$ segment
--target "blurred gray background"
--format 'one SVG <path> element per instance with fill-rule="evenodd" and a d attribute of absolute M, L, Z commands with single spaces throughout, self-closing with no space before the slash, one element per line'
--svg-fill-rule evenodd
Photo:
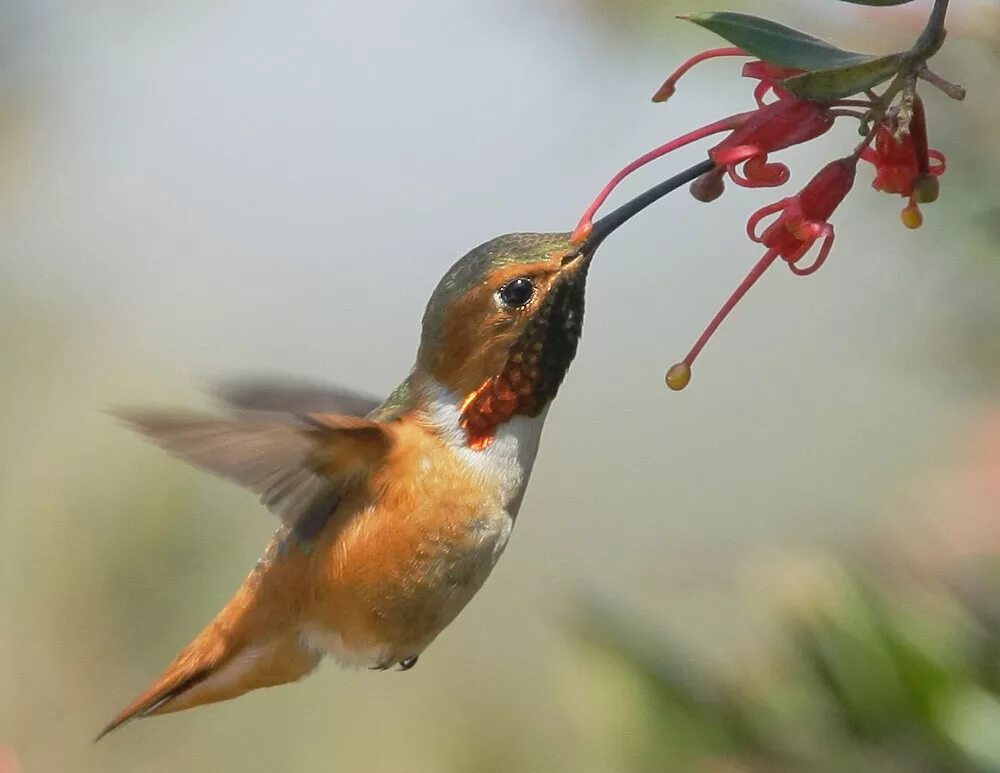
<path fill-rule="evenodd" d="M 998 410 L 998 142 L 996 5 L 960 2 L 936 69 L 970 88 L 966 105 L 927 94 L 932 143 L 950 157 L 940 202 L 926 207 L 924 228 L 907 232 L 897 220 L 902 201 L 869 190 L 870 169 L 835 217 L 838 241 L 826 268 L 805 281 L 777 268 L 743 302 L 702 356 L 687 392 L 669 393 L 662 380 L 760 253 L 743 232 L 751 211 L 798 188 L 822 163 L 854 146 L 853 126 L 787 155 L 794 176 L 787 192 L 734 190 L 707 206 L 679 191 L 608 241 L 591 271 L 584 339 L 547 426 L 539 460 L 509 550 L 476 600 L 407 674 L 340 671 L 330 663 L 301 685 L 253 693 L 240 700 L 131 726 L 94 747 L 92 734 L 147 684 L 228 598 L 252 566 L 274 525 L 250 496 L 180 465 L 117 426 L 103 409 L 124 405 L 201 406 L 205 384 L 232 373 L 294 374 L 385 394 L 413 363 L 423 305 L 442 272 L 467 249 L 504 231 L 569 229 L 596 191 L 623 163 L 661 141 L 751 104 L 736 62 L 710 63 L 687 78 L 669 105 L 651 105 L 648 97 L 679 61 L 716 40 L 672 15 L 708 6 L 689 2 L 516 1 L 151 3 L 0 2 L 0 664 L 0 746 L 12 745 L 26 771 L 322 770 L 404 771 L 495 770 L 606 770 L 608 763 L 587 751 L 593 712 L 615 713 L 614 705 L 590 706 L 565 629 L 580 598 L 596 597 L 714 658 L 736 665 L 768 638 L 764 587 L 787 581 L 788 555 L 804 549 L 848 550 L 899 519 L 924 479 L 953 462 L 965 436 Z M 775 2 L 752 8 L 857 48 L 888 52 L 908 45 L 928 8 L 867 10 L 823 0 Z M 702 157 L 700 146 L 641 172 L 620 194 L 635 192 Z"/>

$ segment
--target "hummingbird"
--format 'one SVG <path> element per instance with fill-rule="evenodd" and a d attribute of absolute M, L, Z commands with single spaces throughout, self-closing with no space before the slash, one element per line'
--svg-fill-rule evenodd
<path fill-rule="evenodd" d="M 513 233 L 487 241 L 466 254 L 446 272 L 427 303 L 416 360 L 411 372 L 385 400 L 375 405 L 356 392 L 334 391 L 321 395 L 305 388 L 289 394 L 269 387 L 238 388 L 228 396 L 237 413 L 225 417 L 145 410 L 120 416 L 131 427 L 180 459 L 252 490 L 281 522 L 260 560 L 233 597 L 153 683 L 102 730 L 95 741 L 134 718 L 165 714 L 233 698 L 255 689 L 297 681 L 312 672 L 327 654 L 346 666 L 408 670 L 481 587 L 508 543 L 535 459 L 545 418 L 575 355 L 582 330 L 586 278 L 597 248 L 611 232 L 662 196 L 705 172 L 705 162 L 656 186 L 595 222 L 584 239 L 567 233 Z"/>

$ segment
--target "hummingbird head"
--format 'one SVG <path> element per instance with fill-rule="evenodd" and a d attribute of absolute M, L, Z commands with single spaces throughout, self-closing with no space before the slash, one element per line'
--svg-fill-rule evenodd
<path fill-rule="evenodd" d="M 463 426 L 472 436 L 488 437 L 495 426 L 514 415 L 537 416 L 553 398 L 575 354 L 582 327 L 586 277 L 593 253 L 571 243 L 569 233 L 518 233 L 495 238 L 470 251 L 445 274 L 432 295 L 425 312 L 417 369 L 461 399 Z"/>
<path fill-rule="evenodd" d="M 649 190 L 594 223 L 584 239 L 575 242 L 570 233 L 516 233 L 497 237 L 473 249 L 450 268 L 433 292 L 423 317 L 422 334 L 415 371 L 417 383 L 426 378 L 456 397 L 460 412 L 459 422 L 473 448 L 488 446 L 497 427 L 516 415 L 532 417 L 540 414 L 554 397 L 574 357 L 582 330 L 586 277 L 597 248 L 609 234 L 641 210 L 675 188 L 705 172 L 703 163 Z"/>

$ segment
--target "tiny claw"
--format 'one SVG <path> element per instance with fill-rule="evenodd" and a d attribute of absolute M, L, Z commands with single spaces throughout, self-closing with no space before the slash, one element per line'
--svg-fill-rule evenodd
<path fill-rule="evenodd" d="M 667 387 L 674 391 L 681 391 L 689 384 L 691 377 L 691 367 L 684 361 L 673 364 L 668 370 L 665 379 Z"/>

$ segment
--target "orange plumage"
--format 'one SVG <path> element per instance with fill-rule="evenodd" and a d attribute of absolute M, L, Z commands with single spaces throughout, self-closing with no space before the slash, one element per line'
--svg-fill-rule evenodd
<path fill-rule="evenodd" d="M 299 545 L 288 526 L 278 531 L 260 563 L 221 612 L 172 663 L 150 689 L 133 702 L 102 731 L 102 736 L 134 717 L 167 713 L 235 697 L 251 689 L 294 681 L 309 673 L 327 652 L 349 660 L 356 656 L 372 667 L 387 667 L 417 656 L 454 617 L 485 577 L 473 558 L 482 536 L 482 520 L 501 507 L 496 498 L 427 424 L 411 413 L 385 424 L 384 454 L 374 458 L 372 449 L 362 444 L 369 458 L 354 448 L 355 459 L 340 459 L 340 469 L 351 468 L 351 477 L 333 516 L 309 546 Z"/>
<path fill-rule="evenodd" d="M 294 681 L 309 673 L 327 653 L 349 664 L 407 669 L 478 591 L 505 548 L 532 469 L 546 412 L 575 354 L 582 327 L 585 282 L 594 249 L 615 228 L 654 199 L 646 195 L 595 225 L 592 242 L 574 246 L 568 234 L 512 234 L 484 243 L 457 262 L 438 284 L 425 311 L 418 357 L 411 373 L 386 401 L 377 406 L 352 393 L 331 393 L 329 400 L 309 388 L 288 392 L 257 386 L 230 395 L 235 418 L 140 413 L 126 418 L 135 429 L 182 459 L 249 488 L 283 522 L 255 569 L 220 613 L 179 655 L 156 681 L 107 725 L 98 738 L 136 717 L 158 715 L 232 698 L 250 690 Z"/>

